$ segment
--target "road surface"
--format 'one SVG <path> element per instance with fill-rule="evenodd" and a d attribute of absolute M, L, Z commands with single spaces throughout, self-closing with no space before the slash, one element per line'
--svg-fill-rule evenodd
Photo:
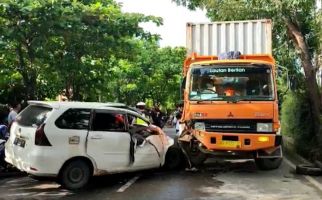
<path fill-rule="evenodd" d="M 231 200 L 277 200 L 315 200 L 322 199 L 322 191 L 321 178 L 314 179 L 299 175 L 293 174 L 292 162 L 285 158 L 282 165 L 278 170 L 268 171 L 259 171 L 252 160 L 218 161 L 209 161 L 196 172 L 188 172 L 183 169 L 178 171 L 151 170 L 142 172 L 130 173 L 93 178 L 87 188 L 77 192 L 73 192 L 63 189 L 57 183 L 50 181 L 36 181 L 29 177 L 19 177 L 1 178 L 0 183 L 0 199 L 55 199 L 59 198 L 80 200 L 84 199 L 102 200 L 100 199 L 123 200 L 147 200 L 184 199 L 191 200 L 195 199 L 206 200 L 210 199 Z M 173 129 L 164 129 L 171 136 L 175 135 Z"/>

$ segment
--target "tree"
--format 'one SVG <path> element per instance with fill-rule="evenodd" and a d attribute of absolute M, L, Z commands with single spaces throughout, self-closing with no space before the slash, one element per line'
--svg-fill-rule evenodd
<path fill-rule="evenodd" d="M 138 14 L 132 14 L 122 13 L 118 4 L 111 0 L 92 1 L 88 0 L 79 1 L 51 0 L 5 0 L 0 3 L 0 50 L 6 61 L 1 63 L 6 68 L 19 73 L 22 78 L 25 89 L 25 99 L 42 99 L 55 96 L 64 90 L 68 99 L 77 100 L 95 99 L 90 95 L 98 96 L 102 81 L 105 77 L 110 57 L 125 58 L 133 56 L 132 49 L 136 46 L 132 45 L 132 39 L 148 39 L 153 36 L 141 28 L 138 23 L 152 21 L 159 25 L 162 23 L 160 18 Z"/>
<path fill-rule="evenodd" d="M 274 25 L 273 32 L 274 38 L 274 53 L 277 60 L 281 59 L 282 62 L 289 63 L 292 71 L 297 71 L 296 66 L 299 62 L 304 71 L 305 77 L 305 83 L 307 87 L 310 101 L 311 111 L 313 115 L 314 131 L 320 145 L 322 142 L 322 135 L 320 132 L 320 114 L 321 104 L 320 95 L 316 81 L 316 75 L 315 77 L 316 68 L 312 63 L 314 56 L 318 51 L 321 39 L 318 34 L 321 33 L 321 24 L 318 20 L 315 5 L 315 1 L 299 0 L 270 0 L 266 1 L 256 0 L 229 0 L 225 1 L 219 0 L 174 0 L 179 4 L 187 6 L 192 10 L 198 7 L 207 9 L 207 14 L 213 21 L 232 20 L 238 20 L 257 19 L 268 18 L 273 19 Z M 292 59 L 291 55 L 296 55 Z"/>
<path fill-rule="evenodd" d="M 138 40 L 136 51 L 138 51 L 136 55 L 132 60 L 126 59 L 117 60 L 115 59 L 109 72 L 110 76 L 114 81 L 110 81 L 109 84 L 110 88 L 108 94 L 114 94 L 118 101 L 133 105 L 137 102 L 142 101 L 151 101 L 151 103 L 160 103 L 166 107 L 174 107 L 174 104 L 179 100 L 179 83 L 182 69 L 182 65 L 186 52 L 185 48 L 179 47 L 172 48 L 170 47 L 160 48 L 158 45 L 156 40 L 152 41 L 146 41 Z"/>

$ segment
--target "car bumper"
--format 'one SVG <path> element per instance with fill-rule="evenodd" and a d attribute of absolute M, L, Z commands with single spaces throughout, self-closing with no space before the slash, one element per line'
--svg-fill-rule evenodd
<path fill-rule="evenodd" d="M 37 176 L 43 176 L 54 177 L 58 175 L 60 168 L 62 165 L 59 158 L 53 158 L 49 159 L 48 156 L 49 154 L 46 155 L 46 151 L 43 151 L 41 155 L 40 154 L 35 152 L 31 152 L 28 156 L 23 158 L 24 157 L 15 156 L 15 154 L 11 152 L 6 149 L 5 153 L 6 157 L 5 158 L 6 162 L 10 163 L 21 171 Z"/>

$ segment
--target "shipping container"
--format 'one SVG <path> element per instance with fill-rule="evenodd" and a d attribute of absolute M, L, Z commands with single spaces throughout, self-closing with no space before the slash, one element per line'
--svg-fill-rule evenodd
<path fill-rule="evenodd" d="M 187 23 L 186 46 L 188 50 L 188 55 L 195 51 L 198 55 L 218 55 L 221 53 L 229 51 L 239 51 L 243 54 L 272 54 L 272 24 L 271 20 L 265 19 L 260 20 L 234 21 L 221 22 L 205 23 Z"/>

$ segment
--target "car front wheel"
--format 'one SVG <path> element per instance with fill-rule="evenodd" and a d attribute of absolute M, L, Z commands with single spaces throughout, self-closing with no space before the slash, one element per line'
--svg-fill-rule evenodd
<path fill-rule="evenodd" d="M 91 176 L 90 172 L 90 168 L 87 163 L 81 160 L 75 160 L 68 163 L 68 164 L 64 166 L 61 172 L 61 176 L 60 181 L 63 187 L 67 189 L 74 190 L 80 189 L 84 187 L 88 183 Z"/>
<path fill-rule="evenodd" d="M 183 155 L 180 148 L 175 146 L 171 146 L 168 150 L 166 154 L 164 168 L 170 170 L 172 170 L 177 169 L 181 167 L 183 163 Z"/>

